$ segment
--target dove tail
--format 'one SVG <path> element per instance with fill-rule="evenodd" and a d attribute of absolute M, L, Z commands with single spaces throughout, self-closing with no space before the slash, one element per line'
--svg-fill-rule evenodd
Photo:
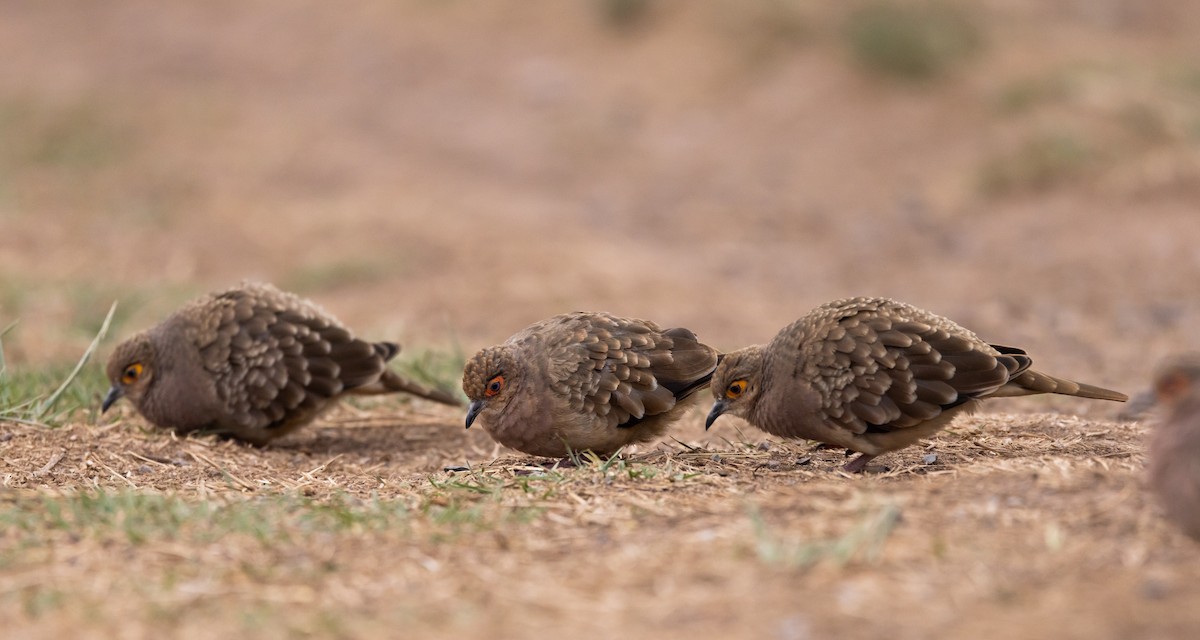
<path fill-rule="evenodd" d="M 430 387 L 407 379 L 392 370 L 387 370 L 380 380 L 385 392 L 405 392 L 433 401 L 453 406 L 462 406 L 462 401 L 453 393 L 440 389 Z"/>
<path fill-rule="evenodd" d="M 1017 396 L 1049 393 L 1094 399 L 1124 402 L 1128 400 L 1128 396 L 1122 393 L 1096 386 L 1055 377 L 1035 370 L 1025 370 L 1009 380 L 1007 384 L 995 393 L 992 397 Z"/>

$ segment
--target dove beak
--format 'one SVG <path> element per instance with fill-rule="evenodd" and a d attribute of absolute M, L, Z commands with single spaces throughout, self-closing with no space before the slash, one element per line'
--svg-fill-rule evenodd
<path fill-rule="evenodd" d="M 101 407 L 101 414 L 105 413 L 112 405 L 124 395 L 122 389 L 116 386 L 112 386 L 104 398 Z"/>
<path fill-rule="evenodd" d="M 469 429 L 479 414 L 485 406 L 483 400 L 478 400 L 470 403 L 466 416 L 465 423 L 466 428 Z"/>
<path fill-rule="evenodd" d="M 710 412 L 707 417 L 705 424 L 705 429 L 708 430 L 719 416 L 721 416 L 728 408 L 728 403 L 724 400 L 717 400 L 714 404 Z"/>

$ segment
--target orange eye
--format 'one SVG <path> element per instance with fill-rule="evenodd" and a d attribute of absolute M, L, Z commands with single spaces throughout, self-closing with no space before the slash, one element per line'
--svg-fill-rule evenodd
<path fill-rule="evenodd" d="M 126 367 L 123 372 L 121 378 L 122 384 L 128 385 L 132 384 L 138 380 L 144 369 L 142 364 L 138 363 L 134 363 Z"/>
<path fill-rule="evenodd" d="M 490 380 L 487 385 L 485 391 L 485 396 L 492 397 L 498 394 L 504 388 L 505 380 L 502 375 L 497 375 Z"/>
<path fill-rule="evenodd" d="M 725 394 L 728 399 L 735 399 L 744 393 L 747 387 L 747 380 L 736 380 L 728 385 Z"/>

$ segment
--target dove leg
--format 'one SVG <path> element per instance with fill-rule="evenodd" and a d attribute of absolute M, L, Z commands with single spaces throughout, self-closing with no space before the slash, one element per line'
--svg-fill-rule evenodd
<path fill-rule="evenodd" d="M 863 453 L 848 462 L 843 466 L 843 470 L 849 473 L 863 473 L 865 470 L 868 463 L 877 456 L 873 455 L 870 455 Z"/>

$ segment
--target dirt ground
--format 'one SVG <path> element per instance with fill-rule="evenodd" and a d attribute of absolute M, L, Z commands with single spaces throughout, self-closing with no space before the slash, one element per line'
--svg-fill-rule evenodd
<path fill-rule="evenodd" d="M 965 16 L 975 41 L 930 78 L 901 78 L 856 57 L 855 17 L 896 3 L 708 0 L 435 2 L 430 0 L 170 3 L 0 1 L 0 326 L 9 373 L 70 364 L 85 350 L 113 299 L 121 305 L 99 355 L 193 295 L 249 278 L 269 280 L 315 299 L 364 336 L 402 341 L 409 353 L 475 351 L 555 312 L 594 308 L 689 328 L 722 350 L 762 341 L 812 307 L 840 296 L 892 296 L 952 317 L 991 341 L 1026 348 L 1043 371 L 1136 392 L 1163 356 L 1200 347 L 1191 329 L 1200 323 L 1200 7 L 1186 0 L 998 1 L 920 5 Z M 397 400 L 354 404 L 265 450 L 154 432 L 126 407 L 100 420 L 89 410 L 56 429 L 0 421 L 0 613 L 7 637 L 511 637 L 571 633 L 603 637 L 930 637 L 1181 638 L 1200 631 L 1200 547 L 1164 524 L 1141 483 L 1143 424 L 1114 422 L 1117 405 L 1058 398 L 999 400 L 925 444 L 883 459 L 889 470 L 851 479 L 837 472 L 843 453 L 770 439 L 731 418 L 706 434 L 698 411 L 669 440 L 605 465 L 548 470 L 463 428 L 461 412 Z"/>

